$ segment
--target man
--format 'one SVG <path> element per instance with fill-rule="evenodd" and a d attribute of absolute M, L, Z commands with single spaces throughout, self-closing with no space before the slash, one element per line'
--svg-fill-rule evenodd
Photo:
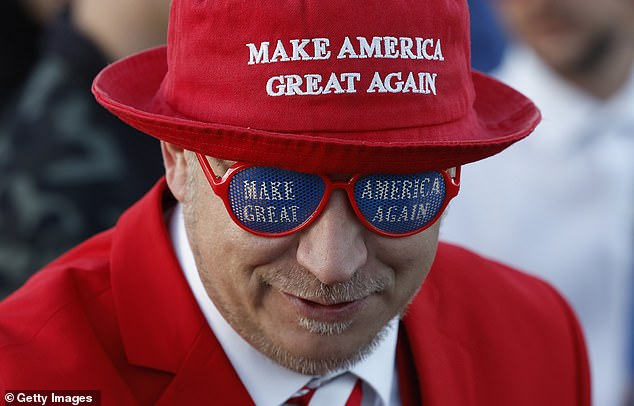
<path fill-rule="evenodd" d="M 115 228 L 86 242 L 50 265 L 0 305 L 0 380 L 3 388 L 98 389 L 105 404 L 307 404 L 340 405 L 365 404 L 486 405 L 589 405 L 588 373 L 583 340 L 573 314 L 561 297 L 545 283 L 456 247 L 438 243 L 439 216 L 459 188 L 460 165 L 492 155 L 529 134 L 539 120 L 539 112 L 527 98 L 498 82 L 469 70 L 468 11 L 465 2 L 401 2 L 365 1 L 358 4 L 316 1 L 260 2 L 173 0 L 167 48 L 153 49 L 105 68 L 92 86 L 98 100 L 122 119 L 161 140 L 166 176 L 147 196 L 123 215 Z"/>
<path fill-rule="evenodd" d="M 45 27 L 60 12 L 69 0 L 8 0 L 0 3 L 0 35 L 6 40 L 0 45 L 3 58 L 12 62 L 0 65 L 0 109 L 4 109 L 10 102 L 13 94 L 18 90 L 37 60 L 39 43 Z"/>
<path fill-rule="evenodd" d="M 518 41 L 509 50 L 496 76 L 531 97 L 541 109 L 544 119 L 535 136 L 511 148 L 503 159 L 495 158 L 477 163 L 464 172 L 461 199 L 455 201 L 441 231 L 441 238 L 463 244 L 487 255 L 536 274 L 552 282 L 570 301 L 578 315 L 587 339 L 593 382 L 594 404 L 610 406 L 622 404 L 627 377 L 627 359 L 634 263 L 634 67 L 634 41 L 631 35 L 634 3 L 618 0 L 599 2 L 588 0 L 543 1 L 539 0 L 493 2 L 502 20 Z M 505 184 L 504 193 L 488 185 Z"/>

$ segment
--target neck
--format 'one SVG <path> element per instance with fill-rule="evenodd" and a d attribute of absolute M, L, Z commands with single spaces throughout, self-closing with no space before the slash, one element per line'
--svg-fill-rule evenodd
<path fill-rule="evenodd" d="M 610 37 L 607 33 L 603 38 L 599 39 L 589 51 L 573 65 L 567 68 L 555 69 L 559 74 L 577 87 L 584 90 L 598 99 L 607 100 L 617 93 L 624 85 L 630 77 L 634 61 L 634 44 L 627 35 Z"/>

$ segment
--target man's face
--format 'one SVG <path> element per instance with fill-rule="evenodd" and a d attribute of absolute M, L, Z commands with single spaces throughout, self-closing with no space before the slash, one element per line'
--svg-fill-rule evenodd
<path fill-rule="evenodd" d="M 628 0 L 493 0 L 505 25 L 531 47 L 550 65 L 556 70 L 566 73 L 575 73 L 589 69 L 609 50 L 613 42 L 619 40 L 626 28 L 625 16 L 632 11 L 627 7 Z"/>
<path fill-rule="evenodd" d="M 417 235 L 401 238 L 382 237 L 365 228 L 355 216 L 344 192 L 335 190 L 321 215 L 310 227 L 289 236 L 272 238 L 256 236 L 242 229 L 232 221 L 220 198 L 214 194 L 193 155 L 187 152 L 187 182 L 182 199 L 188 236 L 204 286 L 218 309 L 236 331 L 261 352 L 287 368 L 307 374 L 318 374 L 345 366 L 363 356 L 380 338 L 382 330 L 391 319 L 400 314 L 417 291 L 428 273 L 435 254 L 438 237 L 438 223 Z M 222 175 L 232 163 L 210 159 L 215 175 Z"/>

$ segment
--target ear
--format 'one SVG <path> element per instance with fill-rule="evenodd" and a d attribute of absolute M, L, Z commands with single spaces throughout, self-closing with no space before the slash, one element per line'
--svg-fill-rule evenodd
<path fill-rule="evenodd" d="M 184 149 L 176 145 L 161 141 L 161 149 L 163 157 L 168 187 L 172 193 L 179 202 L 183 202 L 185 194 L 188 176 L 187 177 L 188 167 Z"/>

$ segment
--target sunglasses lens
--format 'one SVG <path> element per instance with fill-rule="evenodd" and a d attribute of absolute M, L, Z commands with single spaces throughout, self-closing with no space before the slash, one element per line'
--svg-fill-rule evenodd
<path fill-rule="evenodd" d="M 251 167 L 236 173 L 231 180 L 229 188 L 229 198 L 231 209 L 235 217 L 242 225 L 251 230 L 262 233 L 274 235 L 284 233 L 295 229 L 307 221 L 316 210 L 324 194 L 326 186 L 319 176 L 270 167 Z"/>
<path fill-rule="evenodd" d="M 372 175 L 364 176 L 357 180 L 354 191 L 355 201 L 360 211 L 367 221 L 376 228 L 384 232 L 397 235 L 410 233 L 423 228 L 436 218 L 443 206 L 446 193 L 445 181 L 441 172 L 425 172 L 416 174 L 400 175 Z"/>

